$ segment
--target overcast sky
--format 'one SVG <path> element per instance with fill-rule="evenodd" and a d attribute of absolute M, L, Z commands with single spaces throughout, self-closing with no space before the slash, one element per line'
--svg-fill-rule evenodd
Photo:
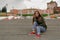
<path fill-rule="evenodd" d="M 46 9 L 47 7 L 47 2 L 50 2 L 51 0 L 0 0 L 0 8 L 1 10 L 3 6 L 7 4 L 9 5 L 7 7 L 8 11 L 14 8 L 19 9 L 29 8 L 33 8 Z M 60 5 L 60 0 L 54 0 L 52 1 L 56 1 L 58 4 L 59 7 Z"/>

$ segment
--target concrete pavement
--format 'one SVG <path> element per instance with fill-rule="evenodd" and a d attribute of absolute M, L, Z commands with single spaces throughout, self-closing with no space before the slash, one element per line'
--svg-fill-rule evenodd
<path fill-rule="evenodd" d="M 30 19 L 24 19 L 26 20 L 22 19 L 17 19 L 19 20 L 15 19 L 17 20 L 1 20 L 0 23 L 0 40 L 60 40 L 60 21 L 59 23 L 60 20 L 56 19 L 51 19 L 45 20 L 48 27 L 47 32 L 41 35 L 41 38 L 37 39 L 35 36 L 35 35 L 30 36 L 30 35 L 27 34 L 30 32 L 31 32 L 32 26 L 32 20 Z"/>

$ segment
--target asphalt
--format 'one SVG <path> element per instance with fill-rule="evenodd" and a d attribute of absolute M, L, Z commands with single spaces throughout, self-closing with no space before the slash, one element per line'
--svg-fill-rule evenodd
<path fill-rule="evenodd" d="M 39 39 L 34 36 L 36 35 L 28 35 L 28 33 L 32 31 L 32 20 L 30 19 L 14 19 L 12 20 L 0 20 L 0 40 L 60 40 L 60 20 L 58 19 L 49 19 L 45 20 L 46 23 L 48 28 L 46 32 L 42 34 L 40 38 Z"/>

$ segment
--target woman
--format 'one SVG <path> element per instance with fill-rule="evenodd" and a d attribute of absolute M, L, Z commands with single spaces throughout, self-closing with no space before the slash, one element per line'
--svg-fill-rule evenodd
<path fill-rule="evenodd" d="M 39 11 L 35 11 L 34 15 L 33 16 L 33 25 L 32 29 L 33 31 L 29 34 L 36 34 L 36 38 L 37 36 L 39 39 L 41 32 L 45 32 L 47 28 L 47 27 L 42 16 L 40 15 Z"/>

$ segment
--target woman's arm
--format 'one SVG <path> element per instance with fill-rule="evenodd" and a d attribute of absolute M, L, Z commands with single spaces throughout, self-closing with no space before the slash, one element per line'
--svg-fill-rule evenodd
<path fill-rule="evenodd" d="M 34 20 L 35 16 L 33 14 L 32 24 L 34 24 Z"/>
<path fill-rule="evenodd" d="M 43 25 L 47 30 L 47 26 L 44 20 L 43 21 Z"/>
<path fill-rule="evenodd" d="M 32 20 L 32 24 L 34 24 L 34 17 Z"/>

